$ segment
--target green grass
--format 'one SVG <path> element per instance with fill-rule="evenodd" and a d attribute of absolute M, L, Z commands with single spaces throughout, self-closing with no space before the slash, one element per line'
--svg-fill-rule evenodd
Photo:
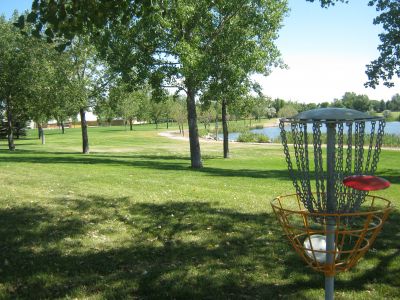
<path fill-rule="evenodd" d="M 390 117 L 385 120 L 389 122 L 392 121 L 399 121 L 400 119 L 400 112 L 396 111 L 392 111 Z M 378 116 L 383 116 L 383 113 L 377 113 Z"/>
<path fill-rule="evenodd" d="M 197 171 L 190 169 L 188 142 L 173 140 L 158 136 L 152 125 L 143 125 L 130 132 L 121 127 L 89 128 L 91 155 L 81 155 L 80 129 L 69 129 L 64 136 L 58 130 L 46 131 L 46 146 L 35 138 L 36 132 L 31 131 L 26 139 L 18 141 L 16 153 L 8 153 L 4 139 L 0 144 L 0 299 L 258 299 L 323 299 L 324 278 L 307 267 L 290 247 L 271 210 L 269 201 L 276 196 L 293 192 L 281 147 L 270 145 L 251 145 L 230 143 L 232 159 L 222 159 L 222 143 L 201 143 L 205 168 Z M 336 279 L 336 299 L 400 299 L 400 214 L 394 210 L 370 253 L 350 272 L 338 275 Z M 392 181 L 392 187 L 378 194 L 391 199 L 398 207 L 400 187 L 399 151 L 384 150 L 382 154 L 378 173 Z"/>

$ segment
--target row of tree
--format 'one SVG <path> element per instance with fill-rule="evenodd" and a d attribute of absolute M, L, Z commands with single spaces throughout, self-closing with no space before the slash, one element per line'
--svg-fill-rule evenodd
<path fill-rule="evenodd" d="M 169 120 L 175 121 L 182 127 L 181 121 L 187 120 L 186 104 L 185 99 L 180 96 L 175 97 L 169 96 L 159 102 L 153 101 L 150 93 L 149 88 L 137 91 L 126 92 L 119 86 L 115 86 L 110 89 L 109 96 L 102 99 L 96 103 L 94 110 L 99 122 L 111 124 L 112 120 L 117 119 L 123 119 L 125 124 L 129 124 L 132 131 L 132 125 L 134 120 L 149 122 L 156 124 L 156 129 L 160 121 L 167 122 L 167 129 Z M 271 99 L 262 95 L 256 96 L 248 94 L 243 97 L 242 101 L 234 101 L 227 111 L 227 120 L 254 119 L 258 120 L 262 118 L 271 118 L 276 116 L 276 110 L 273 105 L 274 103 Z M 196 108 L 199 122 L 203 123 L 206 128 L 213 120 L 221 121 L 222 117 L 222 110 L 221 103 L 214 101 L 197 101 Z"/>
<path fill-rule="evenodd" d="M 382 113 L 385 111 L 400 111 L 400 94 L 394 94 L 390 100 L 370 100 L 368 96 L 363 94 L 357 94 L 353 92 L 347 92 L 339 99 L 334 99 L 333 102 L 309 103 L 308 104 L 290 101 L 286 101 L 282 99 L 275 99 L 272 104 L 277 113 L 277 116 L 282 117 L 287 117 L 292 116 L 300 112 L 312 109 L 331 107 L 355 109 L 355 110 L 372 113 Z"/>
<path fill-rule="evenodd" d="M 2 114 L 7 116 L 8 123 L 0 127 L 6 130 L 10 150 L 15 150 L 14 136 L 19 135 L 21 124 L 25 124 L 27 120 L 34 120 L 39 126 L 39 136 L 45 142 L 45 136 L 41 124 L 46 124 L 49 119 L 55 119 L 61 125 L 64 134 L 64 124 L 67 119 L 74 119 L 79 113 L 81 121 L 83 143 L 83 153 L 89 153 L 89 141 L 85 116 L 85 112 L 89 109 L 93 110 L 98 117 L 100 122 L 110 122 L 115 118 L 122 118 L 132 127 L 134 120 L 152 121 L 156 124 L 162 120 L 175 120 L 183 132 L 184 123 L 187 119 L 186 100 L 180 96 L 173 97 L 166 95 L 160 99 L 154 99 L 154 90 L 148 83 L 133 91 L 120 77 L 111 75 L 111 71 L 106 62 L 101 60 L 95 49 L 83 38 L 77 38 L 72 41 L 70 46 L 60 53 L 56 51 L 52 45 L 28 35 L 21 35 L 12 24 L 15 19 L 8 23 L 4 18 L 0 19 L 1 37 L 5 42 L 0 52 L 3 58 L 1 62 L 2 72 L 0 107 Z M 275 116 L 276 112 L 270 100 L 259 93 L 258 97 L 247 94 L 241 95 L 241 101 L 231 101 L 230 109 L 224 119 L 230 119 L 271 117 Z M 196 104 L 199 115 L 199 121 L 208 126 L 216 117 L 221 119 L 221 104 L 202 96 Z M 19 53 L 14 53 L 17 48 Z"/>
<path fill-rule="evenodd" d="M 53 45 L 29 35 L 24 35 L 11 23 L 0 17 L 0 38 L 2 42 L 0 46 L 0 93 L 1 113 L 7 121 L 6 126 L 9 150 L 15 150 L 14 134 L 18 124 L 25 124 L 27 120 L 32 120 L 38 125 L 40 137 L 44 143 L 44 132 L 41 124 L 47 124 L 48 120 L 55 119 L 63 127 L 64 122 L 80 113 L 83 143 L 83 153 L 89 153 L 89 148 L 86 119 L 85 114 L 89 107 L 93 107 L 95 103 L 106 96 L 108 87 L 111 81 L 112 77 L 102 63 L 98 61 L 94 47 L 89 44 L 87 39 L 83 37 L 76 38 L 67 50 L 62 52 L 56 51 Z"/>
<path fill-rule="evenodd" d="M 353 92 L 346 92 L 341 99 L 334 99 L 333 103 L 324 102 L 319 105 L 322 107 L 326 107 L 330 106 L 335 107 L 342 107 L 349 108 L 365 112 L 376 112 L 381 113 L 386 110 L 395 111 L 400 111 L 400 94 L 393 95 L 391 99 L 386 101 L 384 100 L 370 100 L 367 95 L 363 95 L 357 94 Z"/>
<path fill-rule="evenodd" d="M 67 52 L 76 45 L 76 40 L 87 38 L 96 49 L 98 55 L 103 61 L 100 69 L 107 69 L 122 84 L 123 93 L 141 89 L 149 84 L 153 101 L 160 101 L 167 96 L 166 88 L 173 88 L 179 93 L 185 92 L 192 167 L 199 169 L 202 165 L 197 123 L 196 100 L 200 97 L 203 103 L 216 101 L 221 103 L 221 107 L 224 132 L 227 141 L 227 106 L 243 97 L 259 87 L 250 80 L 251 73 L 269 73 L 272 67 L 281 66 L 279 52 L 274 43 L 283 18 L 287 11 L 287 2 L 282 0 L 266 1 L 245 1 L 241 2 L 229 1 L 119 1 L 115 3 L 111 1 L 60 1 L 34 0 L 31 13 L 18 19 L 18 25 L 28 35 L 42 37 L 56 44 L 58 49 Z M 228 156 L 227 143 L 224 156 Z"/>

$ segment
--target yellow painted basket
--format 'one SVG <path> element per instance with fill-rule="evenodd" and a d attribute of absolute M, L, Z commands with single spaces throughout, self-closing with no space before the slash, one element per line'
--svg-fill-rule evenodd
<path fill-rule="evenodd" d="M 348 270 L 357 263 L 357 262 L 368 250 L 381 230 L 392 208 L 390 201 L 381 197 L 367 195 L 365 201 L 359 211 L 351 213 L 311 213 L 304 207 L 297 194 L 276 197 L 271 203 L 272 207 L 278 220 L 295 250 L 303 259 L 307 264 L 317 271 L 322 272 L 327 276 L 332 276 L 339 272 Z M 332 251 L 326 251 L 325 240 L 326 235 L 333 232 L 327 230 L 326 221 L 335 219 L 335 225 L 334 229 L 335 239 L 335 249 Z M 327 253 L 332 253 L 335 260 L 331 263 L 326 263 L 326 259 Z"/>

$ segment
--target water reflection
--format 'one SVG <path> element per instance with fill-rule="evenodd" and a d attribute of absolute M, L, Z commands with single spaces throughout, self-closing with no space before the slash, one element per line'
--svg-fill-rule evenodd
<path fill-rule="evenodd" d="M 274 140 L 280 136 L 280 131 L 279 127 L 266 127 L 262 129 L 254 129 L 250 131 L 252 132 L 262 134 L 268 136 L 270 140 Z M 387 122 L 385 128 L 385 134 L 391 134 L 400 135 L 400 122 L 396 121 L 397 122 Z M 239 133 L 235 132 L 233 133 L 229 133 L 229 137 L 228 137 L 230 141 L 236 141 L 239 135 Z M 369 132 L 371 129 L 371 123 L 366 121 L 366 125 L 365 132 Z M 326 132 L 326 128 L 324 125 L 321 129 L 322 133 Z M 223 136 L 222 134 L 219 134 L 218 137 L 219 140 L 222 140 Z M 290 130 L 289 126 L 286 130 Z M 309 125 L 311 130 L 311 125 Z"/>

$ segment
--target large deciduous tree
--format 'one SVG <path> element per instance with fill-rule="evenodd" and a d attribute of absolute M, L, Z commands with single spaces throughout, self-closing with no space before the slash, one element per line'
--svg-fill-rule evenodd
<path fill-rule="evenodd" d="M 13 133 L 13 114 L 18 108 L 18 104 L 21 104 L 21 98 L 26 96 L 27 90 L 27 79 L 23 71 L 28 69 L 28 65 L 27 60 L 23 57 L 26 55 L 22 36 L 11 27 L 13 26 L 2 17 L 0 17 L 0 89 L 0 100 L 3 105 L 7 122 L 7 127 L 8 147 L 10 151 L 14 151 L 15 147 Z"/>
<path fill-rule="evenodd" d="M 215 94 L 215 100 L 222 101 L 224 132 L 227 137 L 226 117 L 227 113 L 227 103 L 236 96 L 237 92 L 243 92 L 243 88 L 246 84 L 251 73 L 268 73 L 269 67 L 278 61 L 279 53 L 273 43 L 286 10 L 286 1 L 183 1 L 171 2 L 160 6 L 160 11 L 166 12 L 161 23 L 164 43 L 160 49 L 164 51 L 163 59 L 171 58 L 160 65 L 157 71 L 167 73 L 167 85 L 174 85 L 186 92 L 191 158 L 193 168 L 198 168 L 202 166 L 197 124 L 196 97 L 204 85 L 208 85 L 209 94 Z M 228 155 L 227 143 L 224 143 L 224 157 Z"/>
<path fill-rule="evenodd" d="M 87 37 L 83 35 L 80 35 L 71 40 L 71 44 L 67 46 L 65 51 L 70 57 L 74 71 L 70 80 L 74 87 L 74 95 L 78 106 L 81 123 L 82 139 L 82 152 L 85 154 L 89 153 L 89 145 L 88 128 L 86 118 L 86 112 L 91 108 L 95 107 L 96 101 L 102 97 L 105 92 L 106 88 L 110 81 L 111 77 L 107 75 L 106 65 L 100 61 L 97 55 L 96 50 L 90 43 Z"/>
<path fill-rule="evenodd" d="M 253 73 L 270 74 L 271 67 L 282 66 L 280 54 L 274 42 L 278 36 L 278 32 L 287 9 L 285 1 L 260 1 L 256 4 L 250 1 L 249 3 L 243 3 L 230 6 L 216 5 L 213 15 L 216 30 L 222 27 L 221 31 L 214 39 L 210 48 L 208 59 L 209 79 L 208 94 L 214 95 L 215 99 L 221 103 L 222 111 L 223 143 L 224 155 L 225 159 L 229 154 L 227 117 L 228 106 L 236 101 L 238 101 L 252 89 L 256 91 L 258 86 L 251 82 L 250 77 Z M 229 18 L 229 21 L 224 24 L 221 23 Z"/>
<path fill-rule="evenodd" d="M 346 108 L 349 108 L 361 111 L 366 112 L 369 110 L 370 106 L 370 101 L 367 95 L 359 95 L 353 92 L 346 92 L 342 98 L 341 100 L 343 104 Z"/>
<path fill-rule="evenodd" d="M 48 44 L 28 36 L 21 35 L 11 23 L 2 18 L 0 20 L 0 52 L 0 101 L 4 103 L 5 114 L 7 121 L 7 129 L 8 145 L 10 152 L 15 149 L 13 130 L 14 126 L 13 122 L 24 121 L 29 117 L 40 124 L 50 118 L 54 112 L 53 100 L 55 96 L 52 92 L 55 80 L 54 75 L 54 66 L 58 60 L 57 53 Z M 23 120 L 16 119 L 22 116 Z"/>
<path fill-rule="evenodd" d="M 63 135 L 65 132 L 65 122 L 71 118 L 76 117 L 80 107 L 80 98 L 76 96 L 78 92 L 75 85 L 76 81 L 74 80 L 75 68 L 70 56 L 66 53 L 58 53 L 58 59 L 53 61 L 53 69 L 54 67 L 52 82 L 52 88 L 50 92 L 52 96 L 53 111 L 52 115 L 61 128 Z"/>
<path fill-rule="evenodd" d="M 137 119 L 139 112 L 139 106 L 143 93 L 142 91 L 129 91 L 129 87 L 127 87 L 122 81 L 117 81 L 116 85 L 115 85 L 110 89 L 109 94 L 110 104 L 114 111 L 117 116 L 123 118 L 125 124 L 129 123 L 131 132 L 133 129 L 133 122 L 135 118 Z"/>

